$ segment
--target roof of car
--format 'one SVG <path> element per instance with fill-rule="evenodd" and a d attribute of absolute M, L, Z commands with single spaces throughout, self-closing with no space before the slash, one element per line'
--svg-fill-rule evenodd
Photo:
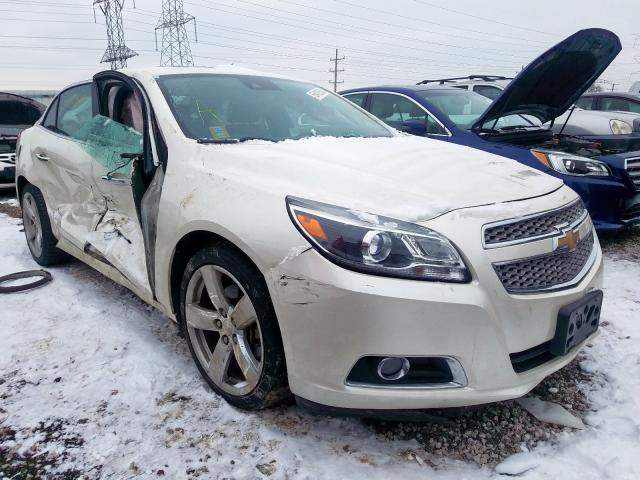
<path fill-rule="evenodd" d="M 135 77 L 137 76 L 154 77 L 165 75 L 188 74 L 225 74 L 248 75 L 287 79 L 295 79 L 292 77 L 284 75 L 250 69 L 234 65 L 218 65 L 220 66 L 204 67 L 164 67 L 156 66 L 136 68 L 123 68 L 122 73 Z"/>
<path fill-rule="evenodd" d="M 259 76 L 266 77 L 295 80 L 312 83 L 303 79 L 267 72 L 260 71 L 232 65 L 220 65 L 209 67 L 170 67 L 164 66 L 137 67 L 127 67 L 119 71 L 126 75 L 133 77 L 140 77 L 153 78 L 165 75 L 190 74 L 229 74 Z M 65 89 L 92 82 L 90 78 L 66 86 L 63 90 Z M 102 72 L 109 72 L 107 70 Z"/>
<path fill-rule="evenodd" d="M 361 87 L 345 90 L 338 93 L 345 94 L 366 91 L 394 91 L 399 93 L 408 91 L 411 92 L 416 92 L 432 90 L 460 90 L 450 85 L 438 85 L 383 85 L 367 87 Z"/>
<path fill-rule="evenodd" d="M 437 79 L 430 79 L 419 82 L 418 85 L 434 84 L 435 83 L 443 85 L 448 84 L 473 84 L 485 82 L 496 82 L 500 81 L 508 83 L 514 78 L 494 75 L 471 75 L 463 77 L 456 77 Z"/>
<path fill-rule="evenodd" d="M 593 92 L 585 93 L 582 97 L 596 97 L 601 96 L 612 97 L 623 98 L 638 101 L 640 101 L 640 95 L 632 93 L 626 92 L 608 92 L 605 91 L 601 92 Z"/>

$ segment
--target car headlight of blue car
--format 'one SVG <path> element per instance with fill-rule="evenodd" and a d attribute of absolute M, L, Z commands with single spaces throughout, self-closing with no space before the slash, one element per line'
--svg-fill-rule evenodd
<path fill-rule="evenodd" d="M 543 164 L 561 173 L 569 175 L 587 176 L 611 176 L 609 168 L 604 162 L 575 155 L 559 152 L 554 152 L 535 150 L 531 150 L 532 154 Z"/>

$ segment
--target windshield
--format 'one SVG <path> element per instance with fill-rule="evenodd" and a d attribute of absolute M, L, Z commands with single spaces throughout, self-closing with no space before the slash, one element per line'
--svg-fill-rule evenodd
<path fill-rule="evenodd" d="M 350 137 L 389 137 L 393 134 L 380 123 L 370 117 L 346 100 L 315 85 L 302 82 L 257 76 L 209 74 L 180 74 L 161 76 L 158 81 L 162 91 L 185 135 L 189 138 L 223 142 L 235 140 L 242 141 L 254 139 L 262 139 L 276 142 L 289 139 L 298 139 L 315 136 Z"/>
<path fill-rule="evenodd" d="M 417 92 L 420 96 L 435 106 L 460 128 L 469 130 L 489 106 L 492 102 L 492 100 L 482 95 L 467 90 L 455 89 L 433 89 Z M 542 125 L 535 118 L 527 115 L 507 115 L 498 119 L 497 124 L 494 120 L 482 126 L 483 128 L 499 130 L 512 128 L 525 127 L 523 128 L 534 127 L 538 128 Z"/>

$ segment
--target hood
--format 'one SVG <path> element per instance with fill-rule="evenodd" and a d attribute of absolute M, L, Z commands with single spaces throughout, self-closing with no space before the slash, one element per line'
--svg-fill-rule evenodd
<path fill-rule="evenodd" d="M 523 69 L 479 118 L 472 128 L 477 131 L 486 123 L 509 114 L 526 114 L 534 116 L 544 123 L 554 119 L 566 111 L 595 81 L 618 55 L 622 48 L 619 38 L 612 32 L 602 29 L 587 29 L 577 32 L 544 53 Z"/>
<path fill-rule="evenodd" d="M 545 195 L 562 187 L 562 181 L 509 159 L 474 149 L 431 139 L 409 136 L 400 136 L 389 138 L 316 138 L 275 143 L 256 142 L 232 145 L 199 145 L 203 165 L 210 164 L 215 157 L 216 166 L 210 168 L 230 179 L 283 197 L 291 195 L 413 222 L 428 220 L 455 209 L 506 202 Z"/>
<path fill-rule="evenodd" d="M 41 117 L 46 108 L 43 104 L 32 99 L 13 94 L 0 92 L 0 136 L 14 136 L 22 130 L 31 126 Z"/>

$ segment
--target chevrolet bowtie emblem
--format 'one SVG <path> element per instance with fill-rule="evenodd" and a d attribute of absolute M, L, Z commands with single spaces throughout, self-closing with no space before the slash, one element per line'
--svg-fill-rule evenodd
<path fill-rule="evenodd" d="M 557 241 L 557 248 L 561 248 L 566 247 L 571 251 L 575 249 L 580 239 L 580 233 L 576 230 L 568 230 L 570 231 L 565 231 L 563 236 L 559 237 Z"/>

